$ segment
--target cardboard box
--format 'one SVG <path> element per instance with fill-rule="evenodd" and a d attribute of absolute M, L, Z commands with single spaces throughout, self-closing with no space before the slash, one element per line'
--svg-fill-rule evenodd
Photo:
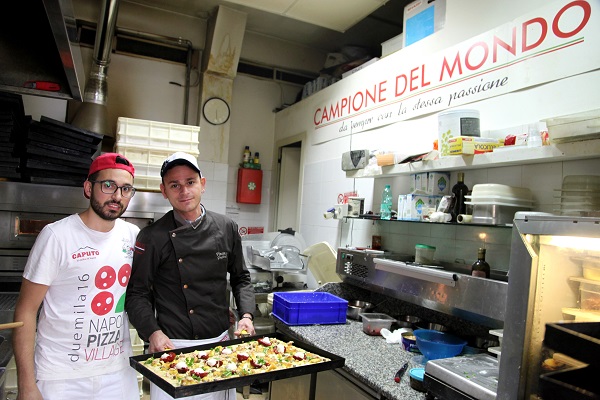
<path fill-rule="evenodd" d="M 430 210 L 435 211 L 443 196 L 429 195 L 423 195 L 407 194 L 404 202 L 404 206 L 402 215 L 402 219 L 415 221 L 422 220 L 425 215 L 427 215 Z"/>
<path fill-rule="evenodd" d="M 382 50 L 381 52 L 383 58 L 393 53 L 402 49 L 404 40 L 404 36 L 402 33 L 390 39 L 382 43 L 381 44 Z"/>
<path fill-rule="evenodd" d="M 466 136 L 459 136 L 448 139 L 449 149 L 449 155 L 469 155 L 480 154 L 493 151 L 493 149 L 504 145 L 498 139 L 494 139 Z"/>
<path fill-rule="evenodd" d="M 445 25 L 446 7 L 446 0 L 427 1 L 425 0 L 415 0 L 404 7 L 403 23 L 404 31 L 404 42 L 403 46 L 406 47 L 442 29 Z"/>
<path fill-rule="evenodd" d="M 430 195 L 439 195 L 441 196 L 450 194 L 450 172 L 429 172 L 427 175 L 427 188 L 426 192 Z"/>
<path fill-rule="evenodd" d="M 426 172 L 422 173 L 412 174 L 411 186 L 410 190 L 412 191 L 410 192 L 420 191 L 424 193 L 426 193 L 427 188 L 428 184 L 428 176 Z"/>

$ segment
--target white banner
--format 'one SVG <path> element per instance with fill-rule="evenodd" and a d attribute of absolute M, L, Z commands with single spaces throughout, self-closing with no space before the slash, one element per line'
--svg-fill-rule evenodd
<path fill-rule="evenodd" d="M 423 59 L 403 60 L 401 51 L 384 58 L 368 68 L 373 74 L 364 73 L 368 78 L 359 80 L 351 76 L 337 85 L 349 87 L 344 97 L 327 99 L 313 112 L 313 122 L 315 130 L 314 143 L 320 143 L 340 137 L 478 101 L 600 68 L 600 0 L 578 0 L 569 2 L 559 1 L 528 15 Z"/>

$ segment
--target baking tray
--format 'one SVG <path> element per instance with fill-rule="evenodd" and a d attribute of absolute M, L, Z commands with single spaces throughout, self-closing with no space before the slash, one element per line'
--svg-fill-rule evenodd
<path fill-rule="evenodd" d="M 130 365 L 153 383 L 159 387 L 173 398 L 179 398 L 252 385 L 314 373 L 344 367 L 345 359 L 336 355 L 287 336 L 280 333 L 252 336 L 233 340 L 177 349 L 173 351 L 177 354 L 191 352 L 197 350 L 208 350 L 218 346 L 227 346 L 256 340 L 266 336 L 284 341 L 293 341 L 294 345 L 305 350 L 330 359 L 331 361 L 252 375 L 212 382 L 204 382 L 193 385 L 176 387 L 144 366 L 144 362 L 150 357 L 159 358 L 164 352 L 146 354 L 130 357 Z"/>
<path fill-rule="evenodd" d="M 43 124 L 53 128 L 57 131 L 65 134 L 71 137 L 77 138 L 94 144 L 98 144 L 103 140 L 103 135 L 95 132 L 90 131 L 86 129 L 76 127 L 72 125 L 56 120 L 50 118 L 45 116 L 41 116 L 40 121 Z"/>
<path fill-rule="evenodd" d="M 596 367 L 600 367 L 600 322 L 569 322 L 567 323 L 552 323 L 546 324 L 546 329 L 544 339 L 544 345 L 554 350 L 565 354 L 582 362 Z"/>
<path fill-rule="evenodd" d="M 579 368 L 572 368 L 540 375 L 539 386 L 539 394 L 545 400 L 552 400 L 567 399 L 571 400 L 588 399 L 600 399 L 600 381 L 597 379 L 598 375 L 598 369 L 590 366 Z"/>

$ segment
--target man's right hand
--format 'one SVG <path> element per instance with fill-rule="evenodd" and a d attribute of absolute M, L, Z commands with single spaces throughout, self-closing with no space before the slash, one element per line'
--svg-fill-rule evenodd
<path fill-rule="evenodd" d="M 27 387 L 24 385 L 19 385 L 18 390 L 17 396 L 16 400 L 43 400 L 41 393 L 34 381 L 33 385 L 27 385 Z"/>
<path fill-rule="evenodd" d="M 149 338 L 149 346 L 148 351 L 149 353 L 162 352 L 168 350 L 174 349 L 175 347 L 168 337 L 160 330 L 156 330 Z"/>

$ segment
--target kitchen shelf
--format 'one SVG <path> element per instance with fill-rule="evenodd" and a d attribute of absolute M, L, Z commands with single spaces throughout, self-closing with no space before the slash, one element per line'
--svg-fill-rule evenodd
<path fill-rule="evenodd" d="M 395 219 L 385 220 L 379 218 L 363 217 L 353 217 L 347 216 L 342 218 L 346 220 L 351 219 L 356 219 L 376 221 L 387 222 L 395 222 L 416 223 L 421 224 L 426 223 L 428 224 L 460 226 L 473 226 L 480 227 L 503 228 L 512 229 L 513 225 L 511 224 L 496 225 L 488 224 L 484 224 L 466 223 L 460 224 L 452 222 L 435 222 L 411 220 L 399 220 Z"/>
<path fill-rule="evenodd" d="M 557 144 L 539 147 L 525 147 L 468 156 L 448 156 L 433 160 L 414 162 L 381 167 L 381 173 L 377 174 L 365 173 L 365 169 L 346 171 L 346 178 L 382 178 L 433 171 L 449 171 L 499 167 L 574 160 L 579 159 L 600 157 L 600 139 L 589 140 Z"/>

